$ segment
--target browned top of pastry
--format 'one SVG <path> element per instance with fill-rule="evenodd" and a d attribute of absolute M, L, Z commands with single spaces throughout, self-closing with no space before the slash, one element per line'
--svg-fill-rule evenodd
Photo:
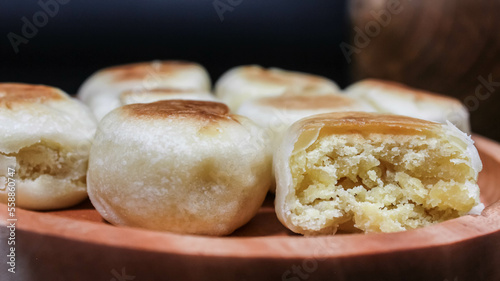
<path fill-rule="evenodd" d="M 66 98 L 61 91 L 56 88 L 51 87 L 42 85 L 35 85 L 16 83 L 0 83 L 0 106 L 10 108 L 14 104 L 40 103 L 44 103 L 48 101 L 58 100 L 62 100 Z"/>
<path fill-rule="evenodd" d="M 441 124 L 429 121 L 398 115 L 374 113 L 360 112 L 332 112 L 334 113 L 319 114 L 299 121 L 301 127 L 305 130 L 317 128 L 321 128 L 322 133 L 332 134 L 347 134 L 352 133 L 367 134 L 371 133 L 390 134 L 416 134 L 429 135 L 434 134 L 435 130 L 441 127 Z"/>
<path fill-rule="evenodd" d="M 132 104 L 122 107 L 122 110 L 132 117 L 158 119 L 162 119 L 180 117 L 180 116 L 203 120 L 219 120 L 231 118 L 228 107 L 224 104 L 216 102 L 187 100 L 163 100 L 152 103 L 144 104 Z"/>

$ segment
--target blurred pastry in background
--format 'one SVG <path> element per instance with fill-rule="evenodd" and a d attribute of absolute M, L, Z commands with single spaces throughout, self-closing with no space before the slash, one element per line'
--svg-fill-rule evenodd
<path fill-rule="evenodd" d="M 340 90 L 336 83 L 329 79 L 319 76 L 306 73 L 285 70 L 277 68 L 271 68 L 267 69 L 257 65 L 249 65 L 235 67 L 229 70 L 220 77 L 215 86 L 215 95 L 228 105 L 232 111 L 236 112 L 243 102 L 256 98 L 278 96 L 286 92 L 300 94 L 306 93 L 311 94 L 325 94 L 333 92 L 339 92 Z"/>
<path fill-rule="evenodd" d="M 147 62 L 115 66 L 98 71 L 86 80 L 80 88 L 77 95 L 80 99 L 90 107 L 98 120 L 102 119 L 111 110 L 120 106 L 120 96 L 124 91 L 131 90 L 135 92 L 145 92 L 159 88 L 170 88 L 184 90 L 196 90 L 209 92 L 211 88 L 211 81 L 208 73 L 205 68 L 198 64 L 189 62 L 175 61 L 152 61 Z"/>
<path fill-rule="evenodd" d="M 345 89 L 345 93 L 349 96 L 363 100 L 368 103 L 380 113 L 388 113 L 408 116 L 441 123 L 445 123 L 448 121 L 464 132 L 470 134 L 469 114 L 467 108 L 458 100 L 454 98 L 411 88 L 395 82 L 371 79 L 366 79 L 353 84 Z"/>

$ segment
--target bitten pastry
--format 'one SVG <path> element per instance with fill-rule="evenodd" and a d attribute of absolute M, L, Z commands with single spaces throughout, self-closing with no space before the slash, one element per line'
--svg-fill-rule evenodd
<path fill-rule="evenodd" d="M 451 124 L 442 124 L 401 116 L 354 112 L 315 115 L 298 121 L 287 131 L 279 150 L 275 155 L 274 165 L 277 181 L 275 206 L 278 217 L 282 223 L 294 232 L 313 235 L 322 234 L 334 234 L 339 227 L 353 228 L 366 232 L 393 232 L 417 228 L 468 214 L 479 214 L 484 207 L 480 202 L 477 178 L 482 166 L 480 159 L 471 139 Z"/>
<path fill-rule="evenodd" d="M 319 94 L 335 92 L 339 91 L 338 86 L 332 81 L 326 78 L 314 75 L 298 72 L 288 71 L 276 68 L 272 68 L 266 69 L 256 65 L 249 66 L 241 66 L 231 69 L 221 76 L 215 86 L 215 95 L 228 105 L 235 113 L 242 103 L 253 98 L 276 96 L 281 95 L 286 92 L 301 95 L 305 93 L 310 94 Z"/>
<path fill-rule="evenodd" d="M 174 99 L 185 100 L 217 101 L 215 97 L 209 92 L 205 91 L 197 90 L 165 88 L 159 88 L 146 91 L 137 91 L 131 90 L 125 91 L 120 94 L 120 101 L 121 105 L 124 105 L 138 103 L 149 103 L 158 101 L 163 100 L 170 100 Z"/>
<path fill-rule="evenodd" d="M 78 91 L 78 96 L 82 101 L 88 105 L 99 121 L 111 110 L 120 106 L 120 97 L 121 93 L 128 90 L 132 90 L 136 92 L 146 92 L 153 89 L 162 88 L 171 88 L 185 90 L 192 90 L 209 91 L 211 86 L 210 78 L 206 70 L 200 65 L 194 63 L 178 61 L 154 61 L 123 65 L 107 68 L 97 72 L 87 79 Z"/>
<path fill-rule="evenodd" d="M 82 104 L 58 89 L 46 86 L 9 83 L 0 83 L 0 163 L 0 201 L 7 202 L 8 192 L 5 187 L 9 177 L 7 173 L 9 167 L 16 169 L 13 177 L 15 184 L 16 207 L 39 210 L 44 210 L 68 207 L 78 203 L 87 197 L 86 186 L 86 176 L 89 152 L 91 143 L 96 127 L 96 122 L 91 112 Z"/>
<path fill-rule="evenodd" d="M 346 94 L 355 97 L 362 99 L 369 103 L 381 113 L 386 113 L 403 115 L 426 120 L 438 122 L 444 124 L 449 121 L 465 133 L 470 133 L 469 113 L 465 106 L 457 99 L 449 97 L 414 89 L 398 83 L 387 81 L 371 79 L 367 79 L 356 83 L 345 89 Z"/>
<path fill-rule="evenodd" d="M 114 224 L 181 233 L 213 235 L 224 235 L 229 234 L 252 218 L 262 203 L 268 190 L 271 179 L 271 160 L 262 141 L 262 129 L 245 117 L 228 114 L 229 109 L 222 103 L 201 101 L 170 100 L 144 104 L 132 104 L 115 109 L 101 121 L 91 150 L 88 175 L 88 192 L 93 205 L 105 219 Z"/>

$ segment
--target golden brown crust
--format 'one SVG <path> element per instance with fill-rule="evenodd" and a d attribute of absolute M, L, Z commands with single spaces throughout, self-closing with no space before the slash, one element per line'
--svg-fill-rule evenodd
<path fill-rule="evenodd" d="M 132 117 L 146 118 L 163 119 L 175 116 L 187 116 L 204 120 L 219 120 L 231 118 L 229 114 L 229 108 L 224 104 L 216 102 L 187 100 L 163 100 L 152 103 L 144 104 L 131 104 L 122 107 L 122 110 Z"/>
<path fill-rule="evenodd" d="M 442 126 L 441 124 L 433 122 L 404 116 L 387 114 L 359 112 L 336 112 L 317 115 L 313 117 L 305 119 L 302 122 L 304 130 L 316 128 L 323 128 L 321 133 L 330 134 L 345 134 L 352 133 L 367 134 L 371 133 L 390 134 L 404 134 L 409 135 L 420 134 L 424 135 L 433 134 L 434 130 Z"/>
<path fill-rule="evenodd" d="M 387 91 L 393 92 L 404 95 L 412 95 L 416 101 L 429 101 L 438 102 L 440 101 L 450 103 L 455 103 L 461 106 L 461 102 L 454 98 L 438 94 L 422 90 L 418 90 L 407 86 L 403 84 L 392 81 L 388 81 L 375 79 L 367 79 L 358 83 L 361 85 L 372 88 L 381 88 Z"/>
<path fill-rule="evenodd" d="M 304 96 L 298 96 L 288 95 L 286 96 L 281 96 L 271 97 L 259 99 L 257 103 L 264 106 L 270 106 L 274 108 L 279 108 L 293 110 L 305 110 L 310 109 L 312 110 L 326 108 L 343 108 L 357 105 L 357 102 L 351 98 L 339 95 L 326 95 Z"/>
<path fill-rule="evenodd" d="M 290 84 L 291 79 L 299 79 L 304 82 L 314 84 L 323 82 L 322 79 L 313 75 L 302 74 L 300 73 L 279 71 L 271 69 L 267 69 L 257 66 L 250 66 L 242 69 L 242 74 L 249 80 L 254 80 L 258 82 L 265 82 L 275 84 Z"/>
<path fill-rule="evenodd" d="M 108 73 L 112 73 L 114 81 L 118 82 L 130 80 L 139 80 L 151 76 L 153 79 L 155 75 L 160 75 L 171 74 L 176 72 L 180 70 L 184 70 L 197 67 L 197 65 L 192 63 L 180 61 L 155 61 L 151 62 L 137 63 L 117 66 L 104 69 L 103 72 Z"/>
<path fill-rule="evenodd" d="M 48 101 L 61 100 L 67 98 L 57 89 L 52 87 L 41 85 L 35 85 L 16 83 L 0 83 L 0 106 L 5 107 L 10 109 L 13 104 L 41 103 L 44 103 Z"/>

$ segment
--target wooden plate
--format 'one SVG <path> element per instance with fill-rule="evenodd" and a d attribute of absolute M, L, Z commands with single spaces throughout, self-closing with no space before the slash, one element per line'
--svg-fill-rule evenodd
<path fill-rule="evenodd" d="M 500 280 L 500 144 L 478 136 L 474 136 L 484 167 L 479 178 L 482 200 L 487 207 L 481 216 L 466 216 L 428 227 L 410 231 L 386 234 L 346 234 L 318 237 L 305 237 L 293 234 L 281 225 L 274 214 L 272 198 L 268 197 L 260 212 L 251 222 L 228 237 L 206 237 L 157 232 L 138 229 L 112 226 L 104 221 L 88 201 L 70 209 L 48 212 L 36 212 L 17 209 L 16 238 L 16 274 L 9 273 L 5 267 L 8 247 L 5 241 L 9 233 L 2 227 L 0 280 L 238 280 L 438 280 L 442 281 L 471 280 Z M 7 206 L 0 203 L 0 217 L 2 226 L 7 223 Z"/>

